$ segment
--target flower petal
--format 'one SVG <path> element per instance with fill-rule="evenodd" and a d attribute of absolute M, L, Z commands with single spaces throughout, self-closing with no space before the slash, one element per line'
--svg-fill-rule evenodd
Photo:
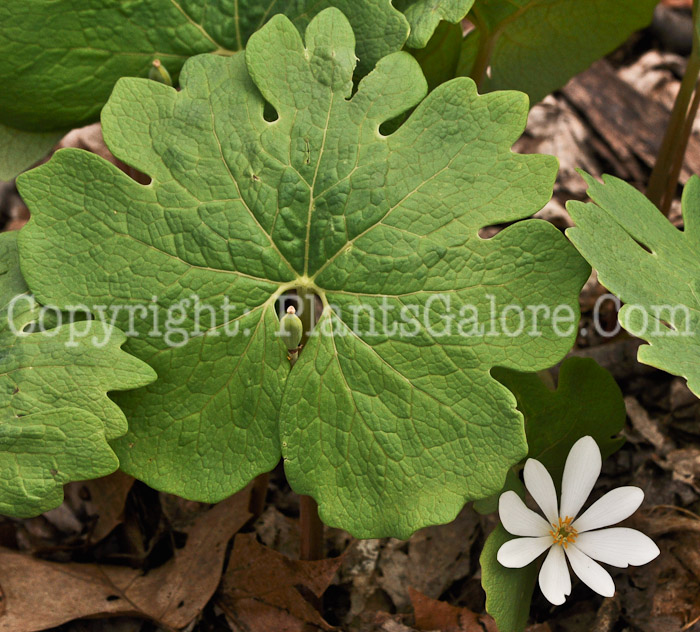
<path fill-rule="evenodd" d="M 555 487 L 551 476 L 543 464 L 534 459 L 528 459 L 524 468 L 524 478 L 525 486 L 545 515 L 550 523 L 557 524 L 559 516 L 557 498 Z"/>
<path fill-rule="evenodd" d="M 527 507 L 515 491 L 507 491 L 502 494 L 499 499 L 499 516 L 504 527 L 510 534 L 521 536 L 531 536 L 536 537 L 548 535 L 552 527 L 542 517 Z"/>
<path fill-rule="evenodd" d="M 554 545 L 551 548 L 540 570 L 539 577 L 539 586 L 544 596 L 554 605 L 560 605 L 564 603 L 566 598 L 571 592 L 571 581 L 562 546 Z"/>
<path fill-rule="evenodd" d="M 621 568 L 625 568 L 629 565 L 637 566 L 645 564 L 656 558 L 660 552 L 656 544 L 646 535 L 634 529 L 618 527 L 583 533 L 576 540 L 575 546 L 582 552 L 595 560 Z"/>
<path fill-rule="evenodd" d="M 587 509 L 572 525 L 579 533 L 608 526 L 619 522 L 627 518 L 637 510 L 643 501 L 644 493 L 640 488 L 631 486 L 617 488 L 608 492 Z"/>
<path fill-rule="evenodd" d="M 574 572 L 586 585 L 599 594 L 605 597 L 612 597 L 615 592 L 615 587 L 611 576 L 605 569 L 587 555 L 577 548 L 576 544 L 570 544 L 565 551 Z"/>
<path fill-rule="evenodd" d="M 588 435 L 577 441 L 573 446 L 566 460 L 563 476 L 560 515 L 564 518 L 569 517 L 574 518 L 582 507 L 589 495 L 601 471 L 602 461 L 600 450 L 594 439 Z"/>
<path fill-rule="evenodd" d="M 550 535 L 545 537 L 531 538 L 530 537 L 516 538 L 505 543 L 499 548 L 497 555 L 497 560 L 504 566 L 508 568 L 521 568 L 529 564 L 542 554 L 548 547 L 552 546 L 553 541 Z"/>

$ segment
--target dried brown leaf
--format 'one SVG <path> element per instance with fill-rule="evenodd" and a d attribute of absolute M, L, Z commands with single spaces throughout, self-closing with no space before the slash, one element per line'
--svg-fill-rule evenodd
<path fill-rule="evenodd" d="M 249 519 L 248 507 L 250 491 L 246 489 L 214 507 L 196 521 L 187 534 L 187 543 L 164 565 L 145 573 L 139 570 L 119 566 L 88 564 L 63 564 L 41 560 L 17 552 L 0 549 L 0 588 L 6 596 L 6 610 L 0 618 L 0 632 L 32 632 L 55 627 L 70 620 L 87 617 L 136 616 L 151 619 L 168 630 L 181 630 L 196 618 L 212 596 L 219 582 L 228 541 Z"/>
<path fill-rule="evenodd" d="M 259 632 L 306 632 L 310 629 L 333 630 L 303 594 L 321 597 L 333 579 L 342 561 L 342 557 L 317 561 L 300 561 L 291 559 L 258 543 L 253 535 L 241 534 L 236 537 L 230 563 L 224 578 L 218 602 L 234 631 Z"/>
<path fill-rule="evenodd" d="M 124 519 L 124 509 L 127 497 L 134 483 L 134 479 L 121 471 L 117 471 L 109 476 L 82 482 L 69 484 L 65 492 L 67 502 L 80 509 L 94 520 L 89 536 L 90 542 L 99 542 L 112 532 Z"/>
<path fill-rule="evenodd" d="M 401 610 L 411 602 L 406 588 L 410 586 L 429 597 L 437 598 L 454 582 L 467 576 L 471 569 L 470 551 L 474 541 L 479 533 L 479 517 L 470 505 L 463 509 L 455 520 L 448 524 L 425 528 L 414 534 L 408 543 L 396 540 L 390 540 L 382 551 L 378 565 L 382 575 L 377 582 L 390 595 L 396 607 Z"/>
<path fill-rule="evenodd" d="M 409 593 L 415 614 L 415 625 L 420 630 L 429 631 L 438 630 L 442 632 L 498 632 L 495 622 L 489 615 L 480 615 L 466 608 L 455 607 L 447 603 L 430 598 L 409 587 Z"/>

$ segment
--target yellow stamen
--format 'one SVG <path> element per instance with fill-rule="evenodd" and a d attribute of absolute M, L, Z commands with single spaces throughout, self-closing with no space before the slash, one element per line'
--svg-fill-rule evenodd
<path fill-rule="evenodd" d="M 570 526 L 574 518 L 567 516 L 563 520 L 560 516 L 558 520 L 558 524 L 552 523 L 553 529 L 549 532 L 553 539 L 554 543 L 567 548 L 569 543 L 574 543 L 578 534 L 577 530 Z"/>

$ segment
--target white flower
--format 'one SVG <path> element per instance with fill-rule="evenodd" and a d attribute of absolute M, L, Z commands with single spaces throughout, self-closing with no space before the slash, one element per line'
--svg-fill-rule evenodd
<path fill-rule="evenodd" d="M 610 574 L 594 560 L 621 568 L 646 564 L 659 555 L 659 549 L 651 539 L 637 530 L 626 528 L 604 528 L 627 518 L 637 510 L 643 500 L 644 492 L 636 487 L 621 487 L 608 492 L 577 518 L 600 473 L 602 462 L 600 450 L 594 439 L 588 435 L 576 441 L 567 458 L 562 479 L 561 507 L 557 505 L 556 491 L 550 474 L 538 460 L 528 459 L 524 469 L 525 486 L 544 514 L 547 520 L 528 508 L 515 492 L 507 491 L 499 498 L 499 515 L 504 528 L 513 535 L 526 536 L 508 541 L 500 547 L 496 559 L 507 568 L 522 568 L 550 549 L 539 573 L 539 584 L 543 594 L 553 604 L 561 606 L 571 591 L 571 581 L 566 561 L 567 557 L 575 574 L 594 591 L 606 597 L 614 596 L 615 586 Z"/>

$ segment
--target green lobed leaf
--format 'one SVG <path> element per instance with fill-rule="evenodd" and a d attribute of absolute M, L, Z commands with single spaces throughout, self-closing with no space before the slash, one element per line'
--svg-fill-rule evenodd
<path fill-rule="evenodd" d="M 289 19 L 278 15 L 250 39 L 246 52 L 229 58 L 205 55 L 190 60 L 182 71 L 180 91 L 140 79 L 121 79 L 102 115 L 105 141 L 115 155 L 154 179 L 143 187 L 97 156 L 77 150 L 61 150 L 45 165 L 21 176 L 18 185 L 33 214 L 21 240 L 24 269 L 32 289 L 44 300 L 117 306 L 151 302 L 162 324 L 169 308 L 196 293 L 201 303 L 222 309 L 228 296 L 237 309 L 179 347 L 149 333 L 152 323 L 138 319 L 127 349 L 153 366 L 159 377 L 156 384 L 117 398 L 129 420 L 129 434 L 114 443 L 123 469 L 158 489 L 213 503 L 243 487 L 251 478 L 274 467 L 282 455 L 291 487 L 318 500 L 321 518 L 360 537 L 407 536 L 424 525 L 451 521 L 466 501 L 500 490 L 508 468 L 526 454 L 523 426 L 512 395 L 488 373 L 494 365 L 533 371 L 555 363 L 571 346 L 576 329 L 563 333 L 544 321 L 539 335 L 463 336 L 456 327 L 443 336 L 445 302 L 431 300 L 437 293 L 458 307 L 471 303 L 479 307 L 478 326 L 489 322 L 489 310 L 515 302 L 567 307 L 576 320 L 579 292 L 589 268 L 551 223 L 540 221 L 517 222 L 488 241 L 478 236 L 481 227 L 528 217 L 550 198 L 557 162 L 549 156 L 517 155 L 509 149 L 526 125 L 527 99 L 514 91 L 480 96 L 467 77 L 445 83 L 428 96 L 418 64 L 407 52 L 383 58 L 353 93 L 354 41 L 351 26 L 339 11 L 329 8 L 309 23 L 305 44 Z M 278 330 L 275 300 L 288 290 L 317 294 L 324 306 L 323 315 L 291 371 Z M 415 303 L 427 326 L 406 337 L 389 331 L 400 324 L 412 333 L 415 318 L 399 319 L 399 310 Z M 380 309 L 383 301 L 392 315 L 387 330 L 374 335 L 368 306 Z M 378 127 L 417 106 L 398 131 L 384 137 Z M 177 326 L 196 332 L 191 310 Z M 266 99 L 279 116 L 274 122 L 265 121 Z M 238 335 L 220 335 L 226 323 L 240 326 Z M 509 313 L 504 324 L 513 332 L 516 317 Z M 127 328 L 127 315 L 120 312 L 115 322 Z"/>
<path fill-rule="evenodd" d="M 123 414 L 107 395 L 107 391 L 140 387 L 154 380 L 155 376 L 150 368 L 119 348 L 126 338 L 121 332 L 113 331 L 99 323 L 81 322 L 63 325 L 45 332 L 38 331 L 16 334 L 27 327 L 31 330 L 43 321 L 36 304 L 32 305 L 19 269 L 16 232 L 0 233 L 0 447 L 0 514 L 22 517 L 34 516 L 60 505 L 63 497 L 62 485 L 68 482 L 104 476 L 116 470 L 119 462 L 107 442 L 126 433 L 126 421 Z M 98 347 L 92 343 L 93 337 L 106 343 Z"/>
<path fill-rule="evenodd" d="M 428 83 L 428 89 L 432 90 L 439 85 L 457 76 L 457 70 L 462 47 L 462 30 L 459 24 L 451 24 L 447 22 L 440 22 L 429 42 L 422 48 L 409 50 L 419 63 Z"/>
<path fill-rule="evenodd" d="M 624 438 L 617 436 L 624 426 L 626 414 L 622 393 L 611 374 L 591 359 L 570 357 L 561 364 L 557 389 L 551 390 L 540 377 L 535 374 L 495 368 L 492 374 L 516 396 L 519 410 L 523 413 L 529 449 L 528 457 L 541 461 L 551 474 L 556 487 L 560 490 L 564 466 L 569 452 L 574 443 L 583 436 L 590 435 L 597 441 L 604 459 L 619 449 L 624 442 Z M 530 609 L 530 603 L 537 578 L 538 565 L 533 563 L 522 569 L 505 568 L 495 558 L 501 545 L 513 537 L 500 524 L 488 537 L 480 558 L 482 570 L 482 584 L 487 595 L 486 609 L 494 618 L 501 632 L 520 632 L 525 629 Z M 510 473 L 503 491 L 514 490 L 524 499 L 526 490 L 517 475 Z M 499 494 L 482 504 L 482 508 L 497 512 Z"/>
<path fill-rule="evenodd" d="M 623 445 L 624 439 L 618 435 L 625 423 L 626 411 L 621 390 L 610 373 L 590 358 L 569 357 L 561 364 L 557 389 L 552 391 L 536 374 L 513 371 L 496 368 L 492 374 L 514 394 L 525 419 L 525 428 L 529 448 L 527 457 L 536 459 L 543 463 L 552 476 L 558 490 L 560 484 L 567 455 L 575 442 L 583 436 L 590 435 L 595 439 L 605 460 Z"/>
<path fill-rule="evenodd" d="M 496 622 L 499 632 L 524 632 L 529 617 L 531 601 L 538 575 L 538 565 L 533 563 L 518 569 L 505 568 L 497 561 L 497 552 L 502 545 L 513 537 L 499 524 L 486 540 L 479 560 L 482 573 L 481 583 L 486 595 L 486 609 Z"/>
<path fill-rule="evenodd" d="M 391 6 L 391 0 L 250 0 L 4 0 L 0 5 L 0 105 L 0 124 L 31 132 L 40 132 L 70 129 L 95 121 L 118 79 L 125 76 L 147 77 L 153 61 L 158 58 L 176 81 L 183 64 L 189 57 L 206 52 L 228 55 L 243 48 L 251 34 L 275 14 L 284 13 L 303 31 L 313 15 L 330 6 L 341 8 L 355 28 L 360 71 L 366 74 L 382 56 L 401 49 L 409 34 L 409 26 L 404 16 Z"/>
<path fill-rule="evenodd" d="M 468 13 L 474 3 L 474 0 L 394 0 L 394 6 L 405 14 L 411 29 L 406 45 L 411 48 L 421 48 L 427 45 L 436 30 L 441 20 L 450 23 L 459 25 L 461 21 Z"/>
<path fill-rule="evenodd" d="M 567 206 L 577 226 L 567 231 L 568 237 L 598 272 L 599 281 L 625 303 L 619 313 L 620 324 L 630 333 L 647 341 L 638 351 L 638 361 L 687 378 L 689 389 L 700 396 L 700 265 L 698 261 L 700 205 L 700 178 L 693 176 L 688 182 L 683 193 L 682 203 L 685 231 L 677 230 L 648 199 L 630 185 L 614 177 L 604 175 L 602 184 L 587 174 L 582 174 L 589 188 L 588 193 L 593 203 L 570 202 Z"/>
<path fill-rule="evenodd" d="M 37 133 L 20 131 L 0 124 L 0 180 L 7 181 L 14 179 L 20 173 L 30 167 L 47 154 L 63 135 L 63 132 L 55 132 Z"/>
<path fill-rule="evenodd" d="M 626 411 L 621 391 L 611 374 L 592 359 L 569 357 L 561 365 L 557 388 L 553 389 L 537 374 L 495 368 L 491 373 L 516 396 L 519 411 L 524 415 L 529 457 L 541 461 L 552 475 L 555 485 L 559 489 L 566 457 L 574 443 L 583 436 L 591 435 L 600 447 L 603 458 L 607 458 L 622 446 L 624 439 L 617 436 L 624 426 Z M 489 513 L 497 511 L 499 495 L 507 489 L 522 490 L 522 484 L 516 476 L 506 480 L 506 486 L 498 494 L 474 504 L 480 513 Z"/>
<path fill-rule="evenodd" d="M 477 28 L 465 37 L 459 74 L 470 75 L 477 59 L 488 60 L 489 72 L 485 74 L 480 85 L 481 90 L 517 89 L 527 93 L 533 105 L 555 90 L 565 85 L 570 78 L 588 68 L 591 63 L 615 49 L 633 33 L 650 23 L 657 0 L 526 0 L 477 0 L 470 15 Z"/>

